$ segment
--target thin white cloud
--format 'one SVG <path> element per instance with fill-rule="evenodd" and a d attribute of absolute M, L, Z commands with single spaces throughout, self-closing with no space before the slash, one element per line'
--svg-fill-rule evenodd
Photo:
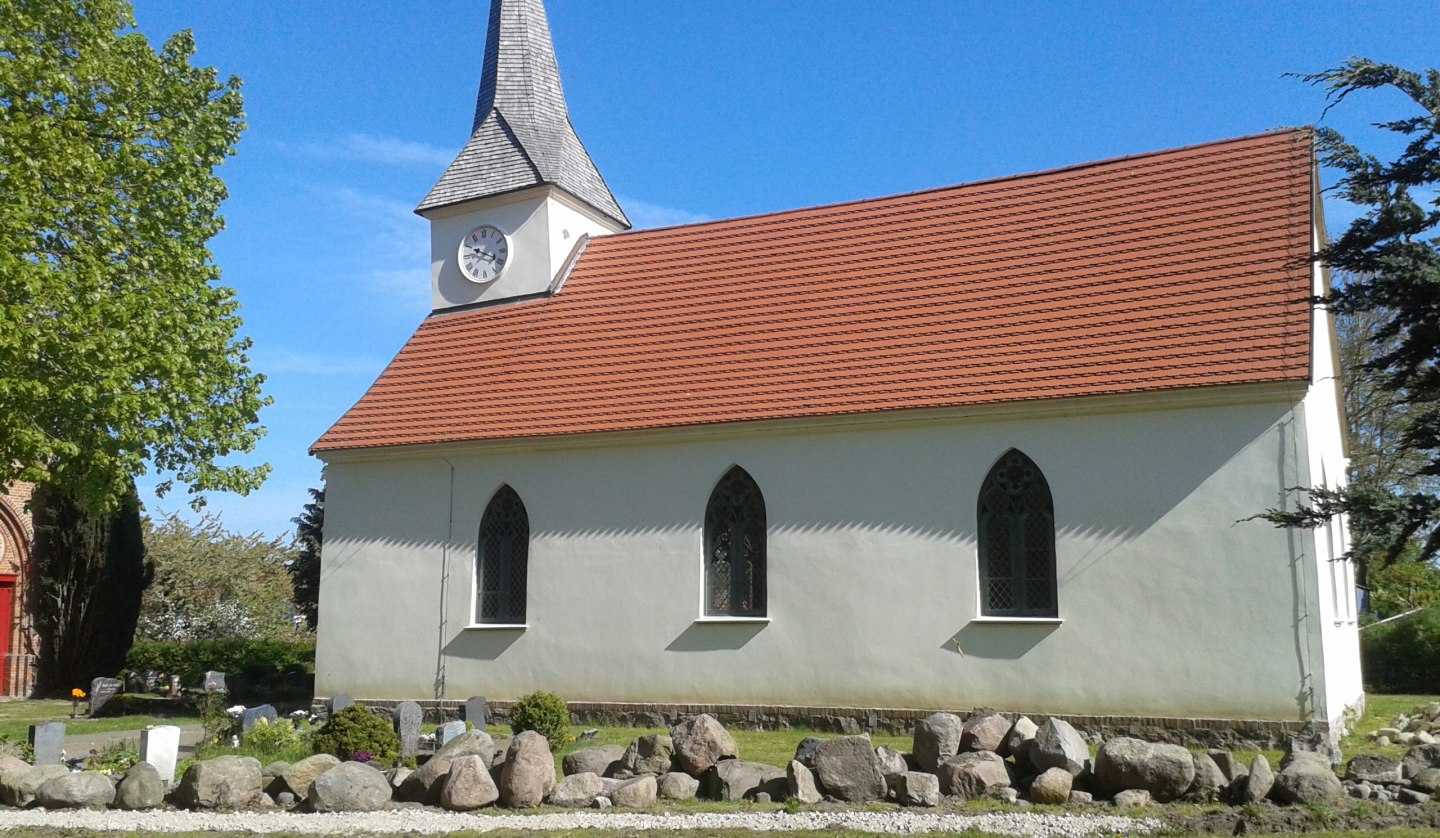
<path fill-rule="evenodd" d="M 633 198 L 616 196 L 633 225 L 634 229 L 646 229 L 701 222 L 712 220 L 709 216 L 682 209 L 664 206 Z"/>
<path fill-rule="evenodd" d="M 423 166 L 442 170 L 454 159 L 455 151 L 399 138 L 351 132 L 329 142 L 277 143 L 285 151 L 315 159 L 361 162 L 395 166 Z"/>
<path fill-rule="evenodd" d="M 363 253 L 360 262 L 367 266 L 357 276 L 372 290 L 390 297 L 409 311 L 426 312 L 431 306 L 429 269 L 430 255 L 429 225 L 414 214 L 412 203 L 361 192 L 348 186 L 327 191 L 324 195 L 339 211 L 353 217 L 367 234 L 363 239 Z"/>
<path fill-rule="evenodd" d="M 332 356 L 318 353 L 286 349 L 269 349 L 252 351 L 252 365 L 256 370 L 268 374 L 285 374 L 329 376 L 374 375 L 386 365 L 383 359 Z"/>

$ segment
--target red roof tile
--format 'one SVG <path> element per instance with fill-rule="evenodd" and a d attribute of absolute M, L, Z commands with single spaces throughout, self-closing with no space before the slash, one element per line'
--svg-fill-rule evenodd
<path fill-rule="evenodd" d="M 315 451 L 625 430 L 1295 380 L 1308 377 L 1312 150 L 1309 130 L 1291 130 L 997 180 L 853 203 L 597 238 L 590 243 L 560 294 L 544 300 L 430 316 L 367 392 L 314 446 Z"/>

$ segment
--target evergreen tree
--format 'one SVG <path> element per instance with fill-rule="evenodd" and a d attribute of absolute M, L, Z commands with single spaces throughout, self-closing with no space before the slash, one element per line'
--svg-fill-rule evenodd
<path fill-rule="evenodd" d="M 296 557 L 289 567 L 293 590 L 293 597 L 297 610 L 304 614 L 311 629 L 318 628 L 318 603 L 323 535 L 325 491 L 324 487 L 308 489 L 313 500 L 304 506 L 302 514 L 292 519 L 297 526 L 294 545 Z"/>

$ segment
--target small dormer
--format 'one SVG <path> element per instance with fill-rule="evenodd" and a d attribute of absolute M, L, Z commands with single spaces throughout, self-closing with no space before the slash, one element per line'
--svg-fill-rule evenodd
<path fill-rule="evenodd" d="M 440 310 L 545 294 L 575 256 L 585 238 L 627 230 L 631 225 L 571 126 L 542 0 L 492 0 L 481 84 L 470 140 L 415 211 L 432 223 L 432 308 Z"/>

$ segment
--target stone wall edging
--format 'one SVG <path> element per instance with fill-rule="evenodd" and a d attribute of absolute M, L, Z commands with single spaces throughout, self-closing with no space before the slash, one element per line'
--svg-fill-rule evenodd
<path fill-rule="evenodd" d="M 573 723 L 666 729 L 684 716 L 708 713 L 725 725 L 743 729 L 773 730 L 795 727 L 846 734 L 878 732 L 910 736 L 916 722 L 937 711 L 929 709 L 767 705 L 596 702 L 567 702 Z M 1094 743 L 1120 735 L 1193 747 L 1281 749 L 1292 736 L 1330 733 L 1328 723 L 1278 720 L 1189 718 L 1183 717 L 1030 713 L 1000 710 L 1001 714 L 1012 720 L 1026 715 L 1039 725 L 1051 717 L 1069 722 Z M 412 699 L 424 709 L 427 723 L 459 719 L 464 700 Z M 505 722 L 512 701 L 499 700 L 488 702 L 490 721 Z M 378 710 L 391 711 L 402 699 L 356 699 L 356 703 Z M 975 710 L 948 710 L 964 717 Z M 315 704 L 325 706 L 318 696 Z"/>

